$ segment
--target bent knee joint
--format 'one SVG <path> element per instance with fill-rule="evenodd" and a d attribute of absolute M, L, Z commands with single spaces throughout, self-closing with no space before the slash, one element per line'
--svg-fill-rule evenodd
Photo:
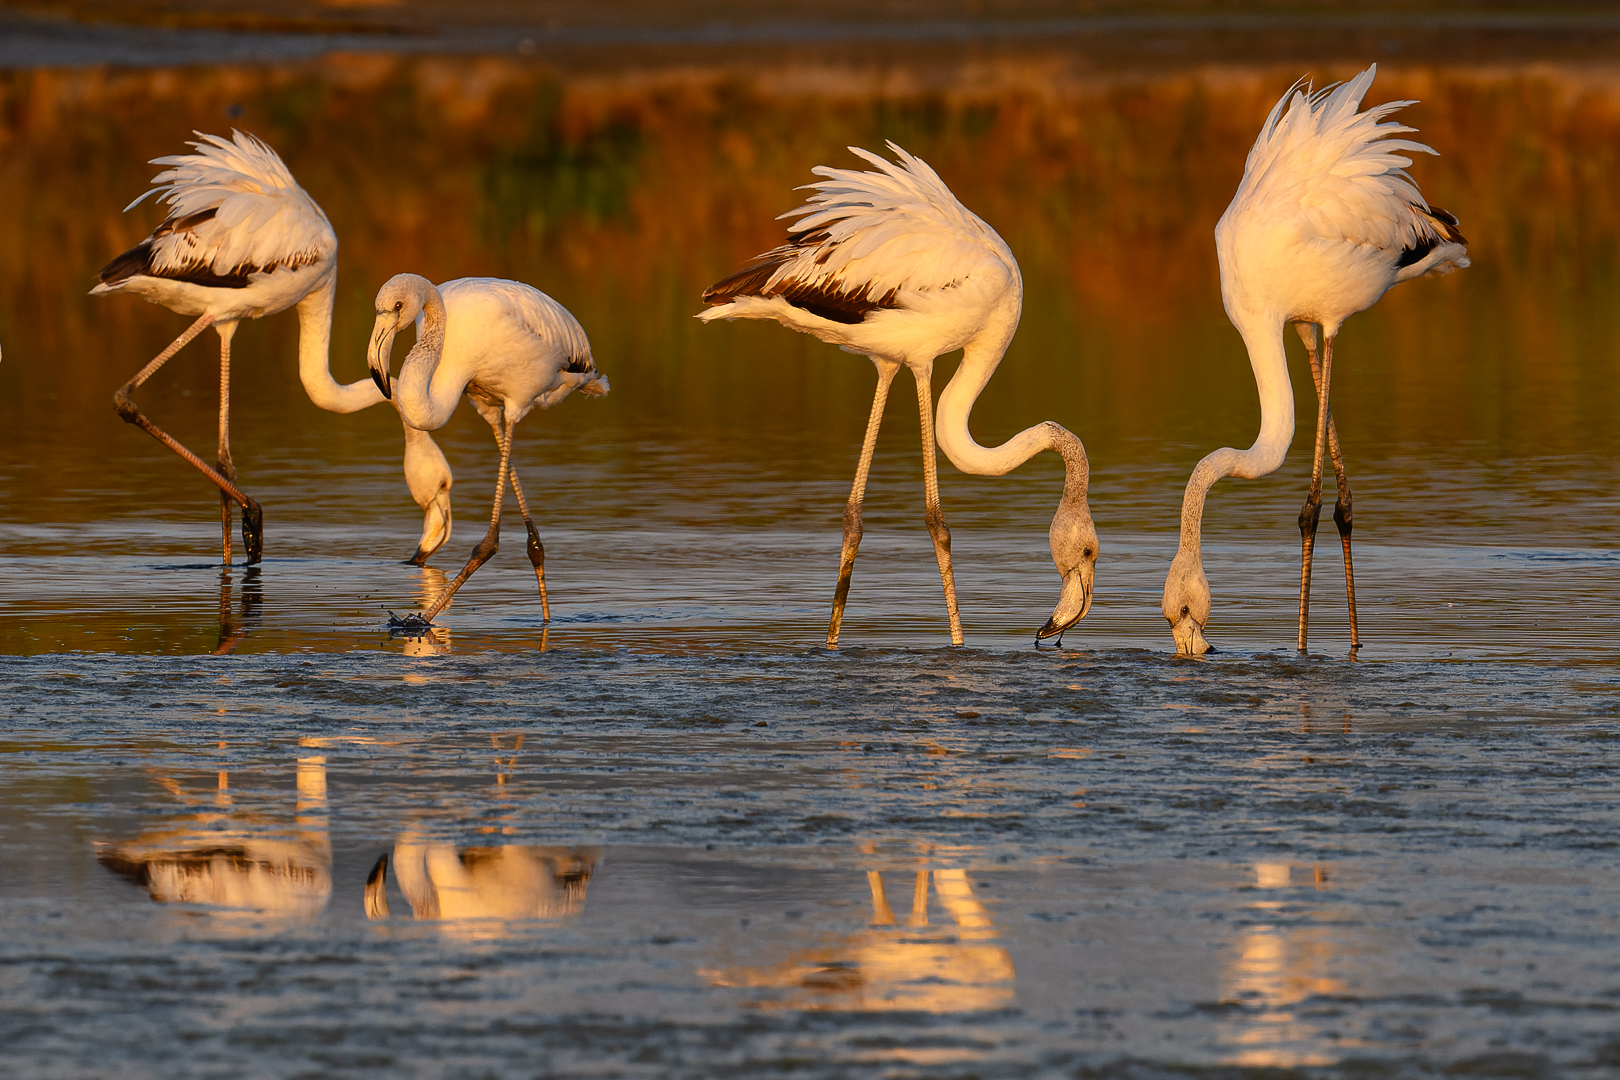
<path fill-rule="evenodd" d="M 122 388 L 115 392 L 113 400 L 115 409 L 120 417 L 127 423 L 138 423 L 139 411 L 126 388 Z"/>

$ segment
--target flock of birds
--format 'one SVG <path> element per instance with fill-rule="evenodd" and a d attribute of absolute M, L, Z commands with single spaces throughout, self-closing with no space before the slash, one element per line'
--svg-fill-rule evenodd
<path fill-rule="evenodd" d="M 239 507 L 248 563 L 261 559 L 263 526 L 261 506 L 238 487 L 229 447 L 230 344 L 238 322 L 296 308 L 300 321 L 300 375 L 307 394 L 320 408 L 348 413 L 389 399 L 404 424 L 406 482 L 425 515 L 420 545 L 410 562 L 420 565 L 450 536 L 450 469 L 432 437 L 466 396 L 494 431 L 500 459 L 489 527 L 463 569 L 424 612 L 396 622 L 408 628 L 427 627 L 465 581 L 496 552 L 505 488 L 511 486 L 528 530 L 528 551 L 548 621 L 543 547 L 512 462 L 514 426 L 533 408 L 549 409 L 574 392 L 607 394 L 582 326 L 557 301 L 518 281 L 468 277 L 436 285 L 414 274 L 399 274 L 378 290 L 368 361 L 373 379 L 340 386 L 328 367 L 338 242 L 329 221 L 269 146 L 235 131 L 232 139 L 200 134 L 192 153 L 153 160 L 168 167 L 130 208 L 156 193 L 170 211 L 152 235 L 107 265 L 93 294 L 130 292 L 197 319 L 114 395 L 117 410 L 203 473 L 220 491 L 223 557 L 231 561 L 233 506 Z M 890 142 L 895 161 L 852 147 L 875 171 L 819 168 L 786 242 L 706 290 L 701 320 L 769 319 L 872 359 L 878 382 L 844 518 L 843 553 L 826 645 L 835 648 L 863 527 L 860 509 L 890 384 L 903 365 L 915 381 L 921 426 L 927 525 L 935 547 L 954 645 L 963 641 L 953 575 L 949 531 L 941 511 L 934 445 L 965 473 L 1003 475 L 1044 450 L 1060 454 L 1067 476 L 1048 539 L 1063 591 L 1036 640 L 1060 636 L 1090 610 L 1099 544 L 1087 502 L 1089 466 L 1081 439 L 1050 420 L 1026 429 L 996 448 L 981 446 L 969 431 L 970 410 L 1004 356 L 1020 319 L 1023 287 L 1017 262 L 1001 236 L 958 201 L 932 167 Z M 1324 443 L 1334 466 L 1353 649 L 1359 648 L 1351 546 L 1352 501 L 1329 404 L 1334 341 L 1341 324 L 1399 282 L 1470 265 L 1456 218 L 1426 202 L 1405 168 L 1428 146 L 1398 136 L 1415 130 L 1385 118 L 1412 101 L 1359 109 L 1377 68 L 1315 93 L 1297 83 L 1274 105 L 1249 155 L 1241 185 L 1215 230 L 1224 305 L 1248 350 L 1263 410 L 1259 436 L 1248 450 L 1218 449 L 1197 463 L 1183 495 L 1180 545 L 1166 580 L 1162 605 L 1179 653 L 1205 654 L 1211 599 L 1200 550 L 1202 512 L 1209 490 L 1222 477 L 1260 478 L 1280 467 L 1295 430 L 1294 402 L 1285 362 L 1284 333 L 1292 323 L 1308 350 L 1319 405 L 1311 484 L 1299 517 L 1302 545 L 1298 648 L 1306 649 L 1311 563 L 1322 499 Z M 159 428 L 135 404 L 131 395 L 183 346 L 212 325 L 221 339 L 219 446 L 213 466 Z M 935 358 L 960 348 L 963 359 L 935 404 L 930 385 Z M 417 339 L 396 376 L 390 370 L 395 334 L 414 322 Z"/>

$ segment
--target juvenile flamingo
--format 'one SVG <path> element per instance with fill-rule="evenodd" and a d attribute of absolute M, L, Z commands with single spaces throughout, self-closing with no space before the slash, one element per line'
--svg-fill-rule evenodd
<path fill-rule="evenodd" d="M 1062 634 L 1089 611 L 1098 544 L 1086 497 L 1090 466 L 1079 438 L 1050 420 L 1022 431 L 997 448 L 977 445 L 967 426 L 972 405 L 993 374 L 1013 336 L 1021 314 L 1022 280 L 1016 261 L 1000 235 L 963 205 L 929 165 L 890 142 L 898 165 L 855 146 L 850 151 L 880 170 L 861 172 L 818 166 L 807 203 L 780 216 L 796 219 L 786 243 L 704 291 L 703 301 L 716 306 L 697 317 L 705 321 L 742 318 L 770 319 L 872 359 L 879 379 L 845 515 L 840 571 L 826 645 L 836 648 L 862 529 L 861 510 L 872 456 L 890 384 L 902 364 L 911 371 L 916 385 L 922 440 L 927 523 L 941 574 L 953 645 L 963 644 L 950 552 L 950 536 L 940 504 L 934 448 L 936 429 L 931 389 L 932 364 L 941 355 L 962 348 L 964 358 L 938 400 L 937 443 L 957 469 L 979 475 L 1004 475 L 1043 450 L 1058 451 L 1066 467 L 1065 491 L 1048 533 L 1052 557 L 1063 579 L 1060 600 L 1036 639 Z"/>
<path fill-rule="evenodd" d="M 199 133 L 193 153 L 156 158 L 151 163 L 170 167 L 152 179 L 156 186 L 126 207 L 127 212 L 155 193 L 171 209 L 150 236 L 106 265 L 91 295 L 131 293 L 197 320 L 114 394 L 115 407 L 123 419 L 142 428 L 207 477 L 220 490 L 223 562 L 232 562 L 231 504 L 243 508 L 242 533 L 249 566 L 262 557 L 262 509 L 238 487 L 229 446 L 230 346 L 238 323 L 296 307 L 300 322 L 299 363 L 301 381 L 310 399 L 320 408 L 345 414 L 384 400 L 370 379 L 340 386 L 330 374 L 329 351 L 338 241 L 324 212 L 298 184 L 277 154 L 257 137 L 233 130 L 231 139 Z M 210 325 L 220 336 L 220 404 L 216 466 L 211 466 L 149 420 L 135 404 L 131 395 L 184 346 Z M 436 445 L 407 433 L 406 470 L 412 493 L 425 512 L 423 539 L 415 562 L 449 534 L 449 469 Z"/>
<path fill-rule="evenodd" d="M 608 393 L 609 381 L 596 369 L 584 331 L 572 315 L 552 298 L 524 283 L 490 278 L 462 278 L 436 286 L 416 274 L 399 274 L 385 283 L 376 296 L 376 319 L 367 358 L 378 391 L 393 399 L 389 360 L 394 336 L 415 321 L 418 339 L 401 367 L 396 405 L 406 425 L 427 431 L 446 425 L 464 393 L 494 432 L 501 454 L 490 526 L 463 569 L 424 613 L 393 621 L 410 630 L 430 625 L 463 583 L 498 550 L 499 522 L 506 484 L 509 478 L 528 532 L 528 554 L 537 577 L 544 622 L 550 619 L 542 545 L 510 458 L 513 427 L 536 406 L 546 410 L 577 390 L 594 397 Z"/>
<path fill-rule="evenodd" d="M 1338 491 L 1335 519 L 1341 536 L 1347 586 L 1352 650 L 1359 648 L 1351 551 L 1352 505 L 1329 400 L 1334 338 L 1346 318 L 1373 305 L 1392 285 L 1428 274 L 1443 274 L 1470 264 L 1456 217 L 1427 203 L 1404 168 L 1413 163 L 1399 151 L 1434 153 L 1426 144 L 1388 137 L 1417 130 L 1383 118 L 1415 101 L 1395 101 L 1357 112 L 1376 73 L 1376 64 L 1344 84 L 1314 93 L 1295 85 L 1274 105 L 1250 154 L 1237 193 L 1215 229 L 1223 302 L 1248 351 L 1262 403 L 1260 436 L 1249 450 L 1219 449 L 1200 460 L 1183 494 L 1180 547 L 1168 574 L 1161 605 L 1180 654 L 1198 655 L 1212 650 L 1203 633 L 1210 611 L 1210 592 L 1201 559 L 1201 517 L 1209 488 L 1224 476 L 1261 477 L 1280 467 L 1294 432 L 1294 406 L 1284 350 L 1284 328 L 1292 322 L 1308 349 L 1319 402 L 1310 491 L 1298 519 L 1303 543 L 1297 649 L 1306 651 L 1311 560 L 1321 501 L 1323 444 L 1330 444 Z M 1320 364 L 1317 355 L 1317 327 L 1322 333 Z"/>

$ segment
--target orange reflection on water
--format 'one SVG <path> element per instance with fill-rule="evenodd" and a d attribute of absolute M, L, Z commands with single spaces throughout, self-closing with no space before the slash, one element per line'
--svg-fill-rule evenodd
<path fill-rule="evenodd" d="M 1003 1009 L 1016 1004 L 1014 963 L 1006 949 L 993 943 L 998 934 L 988 911 L 974 894 L 974 886 L 964 869 L 917 870 L 912 881 L 910 911 L 902 920 L 892 909 L 880 871 L 866 872 L 872 915 L 868 930 L 795 951 L 791 957 L 769 966 L 711 969 L 699 972 L 715 986 L 773 990 L 780 993 L 756 1001 L 761 1008 L 816 1010 L 903 1010 L 942 1013 Z M 937 926 L 929 916 L 929 882 L 949 922 Z"/>
<path fill-rule="evenodd" d="M 1243 928 L 1235 947 L 1236 955 L 1221 977 L 1220 1000 L 1242 1007 L 1222 1019 L 1218 1037 L 1229 1063 L 1246 1066 L 1287 1068 L 1330 1064 L 1339 1060 L 1354 1041 L 1326 1036 L 1333 1023 L 1301 1014 L 1297 1006 L 1312 997 L 1344 994 L 1348 988 L 1340 972 L 1344 964 L 1332 927 L 1264 922 Z M 1295 868 L 1285 863 L 1259 863 L 1254 866 L 1255 887 L 1266 892 L 1294 888 Z M 1281 899 L 1254 900 L 1248 907 L 1256 913 L 1275 912 L 1285 905 Z M 1326 867 L 1312 867 L 1310 879 L 1317 889 L 1324 888 L 1330 876 Z"/>

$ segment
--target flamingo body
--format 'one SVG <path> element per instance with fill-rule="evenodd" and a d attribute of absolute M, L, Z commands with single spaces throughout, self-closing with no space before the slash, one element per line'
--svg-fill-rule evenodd
<path fill-rule="evenodd" d="M 1307 344 L 1319 386 L 1318 435 L 1311 493 L 1301 514 L 1303 554 L 1299 645 L 1305 649 L 1311 554 L 1319 508 L 1323 443 L 1330 443 L 1341 495 L 1334 515 L 1343 540 L 1351 608 L 1352 648 L 1357 647 L 1351 568 L 1349 491 L 1328 406 L 1333 339 L 1346 318 L 1373 305 L 1394 284 L 1470 265 L 1456 217 L 1428 204 L 1405 169 L 1413 163 L 1403 152 L 1435 153 L 1429 146 L 1397 136 L 1416 129 L 1383 119 L 1414 101 L 1396 101 L 1357 111 L 1376 74 L 1376 64 L 1344 84 L 1311 93 L 1295 85 L 1273 106 L 1247 159 L 1242 182 L 1215 230 L 1224 306 L 1247 346 L 1262 405 L 1261 432 L 1249 450 L 1224 448 L 1207 455 L 1194 470 L 1184 495 L 1181 543 L 1166 582 L 1162 606 L 1180 653 L 1199 654 L 1211 648 L 1202 633 L 1210 611 L 1209 587 L 1201 562 L 1201 516 L 1209 488 L 1225 475 L 1256 479 L 1281 466 L 1294 433 L 1294 404 L 1284 349 L 1285 326 L 1293 322 Z M 1320 327 L 1327 351 L 1317 369 L 1315 327 Z"/>
<path fill-rule="evenodd" d="M 849 581 L 862 529 L 860 513 L 871 458 L 890 382 L 902 364 L 916 380 L 923 436 L 926 518 L 940 567 L 954 644 L 963 643 L 950 558 L 950 541 L 939 503 L 934 454 L 935 441 L 959 470 L 984 475 L 1003 475 L 1043 449 L 1058 450 L 1066 464 L 1065 494 L 1050 532 L 1054 561 L 1064 579 L 1063 596 L 1040 636 L 1059 634 L 1088 610 L 1097 543 L 1085 497 L 1088 468 L 1080 440 L 1050 421 L 1025 430 L 1000 447 L 982 447 L 973 438 L 967 425 L 972 405 L 1001 360 L 1021 317 L 1022 279 L 1012 252 L 996 231 L 965 207 L 931 167 L 890 141 L 897 163 L 856 147 L 848 149 L 877 170 L 860 171 L 818 166 L 807 203 L 780 216 L 796 219 L 786 242 L 705 291 L 702 298 L 714 307 L 697 315 L 702 321 L 743 318 L 771 319 L 873 360 L 880 380 L 845 516 L 844 550 L 827 645 L 835 648 Z M 963 360 L 940 398 L 936 426 L 931 388 L 932 367 L 937 356 L 963 349 Z"/>
<path fill-rule="evenodd" d="M 429 625 L 468 577 L 497 551 L 501 506 L 509 477 L 529 534 L 528 553 L 537 576 L 544 619 L 549 622 L 543 548 L 511 460 L 513 427 L 534 408 L 548 409 L 576 390 L 593 397 L 608 393 L 609 381 L 596 368 L 584 330 L 564 307 L 540 291 L 518 282 L 489 278 L 462 278 L 436 286 L 416 274 L 399 274 L 384 284 L 377 295 L 375 323 L 367 359 L 378 391 L 393 399 L 405 424 L 424 432 L 446 425 L 463 395 L 467 396 L 495 433 L 502 454 L 490 527 L 464 568 L 425 613 L 400 622 L 411 630 Z M 400 370 L 396 394 L 389 356 L 395 334 L 414 322 L 418 337 Z M 430 456 L 417 449 L 423 472 L 422 494 L 427 494 L 434 475 Z M 424 559 L 435 509 L 427 503 L 424 536 L 416 563 Z M 446 501 L 444 536 L 448 536 L 448 506 Z"/>
<path fill-rule="evenodd" d="M 850 151 L 882 170 L 877 173 L 817 166 L 812 172 L 824 177 L 806 204 L 780 216 L 799 217 L 787 242 L 704 292 L 705 301 L 716 306 L 698 315 L 699 319 L 769 318 L 860 354 L 898 359 L 926 355 L 929 360 L 961 348 L 977 338 L 1004 334 L 1009 341 L 1021 311 L 1022 280 L 1015 258 L 1000 236 L 959 201 L 929 165 L 890 143 L 902 162 L 898 166 L 855 146 Z"/>
<path fill-rule="evenodd" d="M 490 278 L 462 278 L 436 287 L 443 306 L 442 340 L 436 362 L 432 362 L 426 299 L 416 318 L 419 351 L 413 348 L 400 372 L 397 404 L 405 423 L 425 431 L 445 426 L 463 393 L 486 406 L 503 409 L 515 424 L 536 407 L 548 408 L 577 388 L 588 394 L 606 393 L 609 381 L 597 372 L 585 332 L 572 314 L 546 294 L 519 282 Z"/>
<path fill-rule="evenodd" d="M 186 315 L 208 315 L 215 323 L 254 319 L 288 310 L 313 292 L 336 272 L 337 238 L 324 212 L 298 184 L 277 154 L 255 136 L 233 131 L 234 140 L 198 133 L 197 153 L 155 158 L 152 163 L 171 166 L 152 181 L 157 185 L 125 207 L 127 212 L 155 193 L 170 206 L 169 214 L 150 236 L 106 265 L 92 296 L 127 291 Z"/>

